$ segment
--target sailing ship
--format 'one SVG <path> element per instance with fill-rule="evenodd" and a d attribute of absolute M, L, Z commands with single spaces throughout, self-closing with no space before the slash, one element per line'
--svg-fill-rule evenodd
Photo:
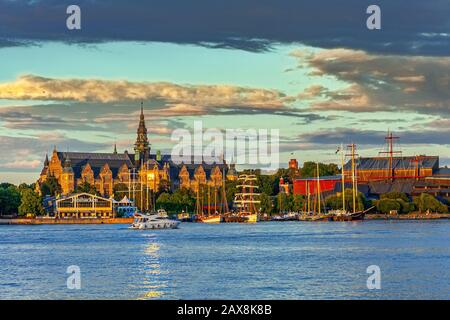
<path fill-rule="evenodd" d="M 196 210 L 197 222 L 208 223 L 220 223 L 222 219 L 221 215 L 217 212 L 216 203 L 214 206 L 214 213 L 211 212 L 211 201 L 210 186 L 203 186 L 198 183 L 196 193 Z M 205 190 L 207 187 L 207 205 L 206 214 L 204 211 Z M 214 188 L 215 192 L 216 195 L 216 188 Z"/>
<path fill-rule="evenodd" d="M 309 184 L 307 184 L 307 212 L 302 214 L 298 216 L 298 220 L 303 221 L 333 221 L 333 215 L 324 211 L 322 213 L 322 202 L 323 200 L 321 196 L 320 181 L 320 177 L 319 164 L 317 161 L 316 166 L 316 184 L 314 201 L 313 205 L 313 209 L 311 212 L 311 194 Z"/>
<path fill-rule="evenodd" d="M 365 210 L 357 210 L 357 199 L 358 189 L 356 177 L 357 177 L 356 172 L 355 158 L 356 156 L 355 149 L 356 151 L 356 144 L 351 144 L 347 146 L 351 151 L 349 155 L 351 158 L 351 165 L 352 187 L 352 212 L 348 212 L 346 209 L 345 184 L 344 159 L 344 151 L 342 145 L 339 151 L 341 152 L 341 170 L 342 180 L 341 182 L 342 186 L 342 190 L 341 194 L 342 198 L 342 209 L 333 211 L 332 214 L 333 221 L 346 221 L 363 220 L 366 212 L 372 209 L 372 208 Z"/>
<path fill-rule="evenodd" d="M 235 193 L 234 206 L 238 211 L 234 219 L 227 218 L 226 220 L 237 222 L 256 223 L 259 219 L 258 211 L 256 205 L 260 204 L 260 200 L 257 200 L 257 198 L 260 194 L 254 191 L 259 188 L 255 184 L 257 177 L 252 174 L 243 174 L 238 177 L 238 181 L 241 183 L 236 186 L 240 192 Z"/>

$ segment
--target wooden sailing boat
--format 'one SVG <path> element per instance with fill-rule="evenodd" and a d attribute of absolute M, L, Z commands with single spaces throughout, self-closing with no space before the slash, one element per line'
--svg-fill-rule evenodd
<path fill-rule="evenodd" d="M 322 213 L 322 209 L 320 183 L 320 179 L 319 164 L 317 161 L 316 168 L 316 184 L 314 200 L 313 206 L 313 210 L 311 212 L 311 205 L 310 200 L 311 196 L 308 182 L 307 184 L 307 210 L 306 214 L 303 214 L 298 217 L 298 220 L 303 221 L 332 221 L 332 215 L 326 213 Z"/>
<path fill-rule="evenodd" d="M 200 184 L 198 184 L 197 189 L 196 206 L 197 220 L 198 222 L 207 223 L 220 223 L 221 221 L 221 216 L 216 211 L 213 215 L 211 212 L 211 208 L 210 185 L 207 186 L 208 191 L 207 194 L 207 214 L 204 213 L 204 208 L 203 203 L 204 197 L 203 192 L 201 196 L 200 195 Z"/>
<path fill-rule="evenodd" d="M 347 212 L 346 208 L 345 199 L 345 183 L 344 160 L 344 151 L 341 145 L 341 149 L 342 185 L 342 210 L 338 210 L 333 213 L 333 221 L 346 221 L 363 220 L 366 212 L 370 210 L 371 208 L 365 211 L 357 210 L 357 197 L 358 191 L 356 169 L 355 160 L 356 152 L 355 154 L 356 147 L 355 143 L 348 146 L 351 151 L 350 156 L 351 156 L 352 194 L 352 212 Z"/>

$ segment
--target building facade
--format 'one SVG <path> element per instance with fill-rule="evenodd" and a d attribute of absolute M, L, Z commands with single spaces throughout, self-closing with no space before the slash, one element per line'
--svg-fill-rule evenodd
<path fill-rule="evenodd" d="M 113 153 L 60 152 L 55 146 L 50 158 L 46 155 L 43 168 L 36 184 L 36 190 L 40 193 L 42 185 L 51 177 L 55 177 L 61 187 L 61 194 L 66 195 L 79 192 L 81 187 L 92 186 L 101 196 L 108 197 L 113 195 L 115 186 L 120 184 L 125 185 L 128 190 L 139 190 L 143 187 L 147 190 L 158 192 L 163 187 L 179 188 L 178 187 L 195 189 L 198 184 L 220 185 L 224 173 L 229 180 L 236 179 L 237 174 L 233 164 L 229 168 L 226 163 L 202 164 L 177 164 L 173 162 L 170 155 L 163 155 L 158 151 L 152 155 L 147 133 L 143 108 L 141 104 L 141 110 L 136 140 L 134 146 L 134 155 L 128 152 L 118 153 L 115 145 Z"/>

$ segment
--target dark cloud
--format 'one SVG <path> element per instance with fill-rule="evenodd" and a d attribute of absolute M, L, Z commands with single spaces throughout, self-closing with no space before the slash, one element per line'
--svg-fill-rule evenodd
<path fill-rule="evenodd" d="M 73 1 L 62 0 L 20 1 L 0 0 L 0 38 L 4 39 L 0 44 L 6 45 L 8 40 L 11 44 L 23 41 L 39 41 L 52 40 L 79 43 L 97 43 L 107 41 L 156 41 L 200 45 L 216 48 L 236 48 L 251 51 L 260 51 L 269 50 L 273 44 L 303 43 L 308 45 L 327 48 L 343 47 L 362 49 L 367 51 L 422 55 L 447 55 L 450 42 L 450 2 L 446 0 L 425 1 L 421 0 L 349 0 L 345 1 L 327 0 L 310 1 L 306 0 L 205 0 L 189 1 L 179 0 L 121 1 L 117 0 L 103 1 L 81 0 L 75 2 L 82 8 L 82 29 L 78 31 L 70 31 L 65 28 L 66 9 Z M 370 31 L 366 28 L 366 7 L 376 3 L 382 8 L 382 30 Z"/>
<path fill-rule="evenodd" d="M 299 68 L 307 66 L 313 70 L 309 74 L 317 77 L 319 82 L 323 76 L 330 76 L 348 85 L 343 88 L 330 90 L 319 84 L 313 84 L 297 96 L 301 99 L 311 100 L 311 108 L 317 110 L 346 110 L 356 112 L 389 111 L 407 111 L 450 116 L 450 57 L 435 57 L 388 55 L 371 54 L 360 50 L 338 49 L 331 49 L 312 53 L 296 50 L 290 54 L 299 60 Z"/>
<path fill-rule="evenodd" d="M 345 128 L 338 128 L 331 130 L 325 130 L 299 136 L 297 140 L 299 144 L 324 145 L 332 145 L 336 146 L 342 143 L 354 143 L 365 147 L 372 146 L 379 146 L 384 144 L 386 132 L 371 130 L 361 130 Z M 411 130 L 396 132 L 395 135 L 400 137 L 400 144 L 411 145 L 416 145 L 425 144 L 430 145 L 434 144 L 439 145 L 448 145 L 450 141 L 449 137 L 450 129 L 437 131 L 420 129 L 421 130 Z"/>

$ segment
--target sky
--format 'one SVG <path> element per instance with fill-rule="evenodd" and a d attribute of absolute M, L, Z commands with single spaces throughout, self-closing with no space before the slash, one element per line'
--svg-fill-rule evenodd
<path fill-rule="evenodd" d="M 389 129 L 401 138 L 395 146 L 406 155 L 440 155 L 441 166 L 450 165 L 450 2 L 442 0 L 376 1 L 354 0 L 343 1 L 237 0 L 69 1 L 22 1 L 0 0 L 0 169 L 0 180 L 16 183 L 36 181 L 47 153 L 51 153 L 55 144 L 60 151 L 111 152 L 116 143 L 119 151 L 132 150 L 138 124 L 140 104 L 143 100 L 152 150 L 171 150 L 171 133 L 178 128 L 192 128 L 194 121 L 201 120 L 204 128 L 235 129 L 280 129 L 280 166 L 286 167 L 289 158 L 296 157 L 300 163 L 307 161 L 338 162 L 336 146 L 356 142 L 360 156 L 374 156 L 385 149 L 384 137 Z M 368 30 L 366 7 L 375 3 L 381 8 L 381 30 Z M 75 3 L 81 8 L 81 30 L 68 30 L 66 8 Z"/>

